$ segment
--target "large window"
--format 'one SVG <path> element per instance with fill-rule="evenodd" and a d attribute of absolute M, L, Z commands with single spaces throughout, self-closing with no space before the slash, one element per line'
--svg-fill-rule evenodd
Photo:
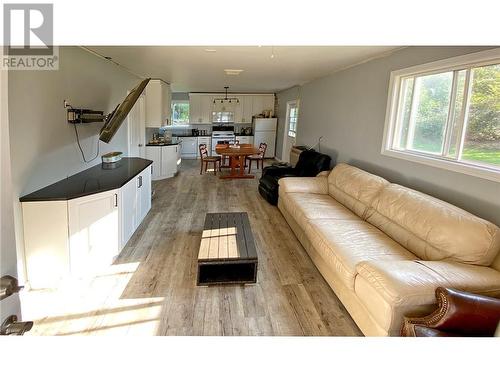
<path fill-rule="evenodd" d="M 182 100 L 173 100 L 171 105 L 172 107 L 172 124 L 175 125 L 185 125 L 189 124 L 189 101 Z"/>
<path fill-rule="evenodd" d="M 298 113 L 298 105 L 297 101 L 291 101 L 287 103 L 287 120 L 288 136 L 295 138 L 296 136 L 297 129 Z"/>
<path fill-rule="evenodd" d="M 500 180 L 500 49 L 496 49 L 393 72 L 391 76 L 391 87 L 383 152 L 385 154 L 438 166 L 495 180 Z"/>

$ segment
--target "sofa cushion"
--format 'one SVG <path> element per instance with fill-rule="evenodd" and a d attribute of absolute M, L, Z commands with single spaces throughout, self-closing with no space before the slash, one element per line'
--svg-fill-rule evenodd
<path fill-rule="evenodd" d="M 317 251 L 339 276 L 350 290 L 354 290 L 354 281 L 357 273 L 356 267 L 359 262 L 370 260 L 406 260 L 417 259 L 414 255 L 373 226 L 365 222 L 353 215 L 353 219 L 349 220 L 335 219 L 311 219 L 305 230 L 307 237 Z"/>
<path fill-rule="evenodd" d="M 370 261 L 360 262 L 356 269 L 358 273 L 355 280 L 355 293 L 378 324 L 390 333 L 397 334 L 401 326 L 404 315 L 420 315 L 432 311 L 436 303 L 435 296 L 435 289 L 439 286 L 451 287 L 476 293 L 494 296 L 500 295 L 500 272 L 491 268 L 444 261 L 423 261 L 417 260 L 411 261 L 403 260 L 401 261 Z"/>
<path fill-rule="evenodd" d="M 424 260 L 449 260 L 478 265 L 490 265 L 500 248 L 500 229 L 494 225 L 465 211 L 438 199 L 396 184 L 390 184 L 384 188 L 372 203 L 366 219 L 420 258 Z"/>
<path fill-rule="evenodd" d="M 385 179 L 349 165 L 340 163 L 336 166 L 328 176 L 328 182 L 329 194 L 342 204 L 358 215 L 359 217 L 364 218 L 371 203 L 381 190 L 385 186 L 389 184 Z"/>
<path fill-rule="evenodd" d="M 307 221 L 311 219 L 328 218 L 359 220 L 357 216 L 327 194 L 290 193 L 288 193 L 281 196 L 280 197 L 286 210 L 300 223 L 305 225 Z"/>

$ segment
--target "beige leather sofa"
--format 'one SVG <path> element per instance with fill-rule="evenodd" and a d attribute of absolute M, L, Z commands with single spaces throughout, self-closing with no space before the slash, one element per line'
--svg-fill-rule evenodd
<path fill-rule="evenodd" d="M 317 267 L 365 335 L 374 336 L 398 335 L 403 321 L 403 315 L 426 314 L 435 308 L 435 290 L 437 286 L 451 287 L 492 296 L 500 296 L 500 229 L 495 225 L 454 206 L 432 197 L 399 185 L 392 184 L 382 178 L 346 164 L 339 164 L 330 172 L 323 172 L 312 178 L 293 177 L 280 179 L 278 207 Z"/>

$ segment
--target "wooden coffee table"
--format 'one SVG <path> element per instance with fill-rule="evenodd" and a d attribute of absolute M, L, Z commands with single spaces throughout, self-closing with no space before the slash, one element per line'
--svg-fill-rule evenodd
<path fill-rule="evenodd" d="M 250 227 L 250 223 L 246 212 L 233 212 L 229 213 L 207 213 L 198 256 L 198 268 L 197 285 L 232 284 L 256 283 L 258 260 L 253 234 Z"/>

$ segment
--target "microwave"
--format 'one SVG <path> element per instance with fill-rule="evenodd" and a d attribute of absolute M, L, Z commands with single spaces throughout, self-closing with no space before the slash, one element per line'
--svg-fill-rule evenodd
<path fill-rule="evenodd" d="M 212 114 L 212 123 L 234 123 L 234 112 L 230 111 L 213 111 Z"/>

